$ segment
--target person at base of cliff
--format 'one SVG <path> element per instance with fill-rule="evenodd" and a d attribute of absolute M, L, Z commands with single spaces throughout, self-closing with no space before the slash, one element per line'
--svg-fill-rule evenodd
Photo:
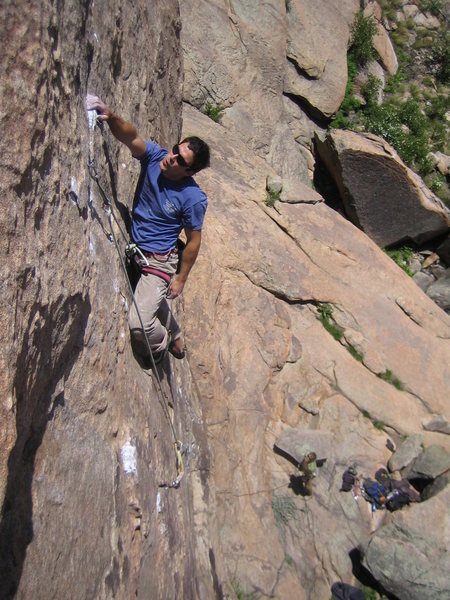
<path fill-rule="evenodd" d="M 311 496 L 312 494 L 312 486 L 313 480 L 317 475 L 317 462 L 316 464 L 317 457 L 315 452 L 310 452 L 306 454 L 299 466 L 299 470 L 303 473 L 301 476 L 306 495 Z"/>
<path fill-rule="evenodd" d="M 176 144 L 169 151 L 150 141 L 145 141 L 138 133 L 136 127 L 116 114 L 97 96 L 88 95 L 86 99 L 87 110 L 97 110 L 97 120 L 107 123 L 113 135 L 130 149 L 132 156 L 141 162 L 141 171 L 134 198 L 131 231 L 132 242 L 136 244 L 145 259 L 145 269 L 136 286 L 134 303 L 129 313 L 129 325 L 135 352 L 149 359 L 144 336 L 136 309 L 137 304 L 143 321 L 155 362 L 161 359 L 167 349 L 175 358 L 183 358 L 185 353 L 180 329 L 168 305 L 166 298 L 173 299 L 178 297 L 182 292 L 191 269 L 198 255 L 201 243 L 201 232 L 207 205 L 207 197 L 191 176 L 209 166 L 209 146 L 198 137 L 188 137 Z M 183 228 L 187 241 L 178 266 L 177 239 Z"/>

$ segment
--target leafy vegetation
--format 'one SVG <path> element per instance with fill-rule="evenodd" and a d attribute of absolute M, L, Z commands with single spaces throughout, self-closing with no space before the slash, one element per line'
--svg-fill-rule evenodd
<path fill-rule="evenodd" d="M 334 339 L 338 341 L 342 338 L 344 334 L 344 330 L 338 325 L 332 321 L 332 314 L 333 310 L 330 304 L 324 303 L 318 306 L 317 310 L 320 316 L 318 317 L 327 331 L 332 335 Z M 345 346 L 346 348 L 355 359 L 360 362 L 363 360 L 364 356 L 351 344 L 347 343 Z"/>
<path fill-rule="evenodd" d="M 363 354 L 359 353 L 355 347 L 353 345 L 349 344 L 346 347 L 349 352 L 357 361 L 362 362 L 364 357 Z"/>
<path fill-rule="evenodd" d="M 368 587 L 368 586 L 362 585 L 361 590 L 364 596 L 365 600 L 378 600 L 379 598 L 379 594 L 373 589 Z"/>
<path fill-rule="evenodd" d="M 224 108 L 218 104 L 214 104 L 207 102 L 204 106 L 203 112 L 210 118 L 214 121 L 218 123 L 220 122 L 224 112 Z"/>
<path fill-rule="evenodd" d="M 291 567 L 294 566 L 294 561 L 293 559 L 290 555 L 286 554 L 285 555 L 285 561 L 287 565 Z"/>
<path fill-rule="evenodd" d="M 280 200 L 280 192 L 278 192 L 274 190 L 267 190 L 266 196 L 265 203 L 267 206 L 272 207 L 274 206 L 276 201 Z"/>
<path fill-rule="evenodd" d="M 439 16 L 441 12 L 442 8 L 442 0 L 421 0 L 419 4 L 420 9 L 423 13 L 428 12 L 435 16 Z"/>
<path fill-rule="evenodd" d="M 373 44 L 373 39 L 377 31 L 377 25 L 375 19 L 365 16 L 361 9 L 356 15 L 352 30 L 350 51 L 352 54 L 355 61 L 358 66 L 363 66 L 378 56 Z"/>
<path fill-rule="evenodd" d="M 343 336 L 344 330 L 334 323 L 331 322 L 332 314 L 332 307 L 327 303 L 319 305 L 317 309 L 319 314 L 319 319 L 322 323 L 326 330 L 332 335 L 335 340 L 340 340 Z"/>
<path fill-rule="evenodd" d="M 413 273 L 410 268 L 410 260 L 413 253 L 413 249 L 404 245 L 403 247 L 396 249 L 390 250 L 384 249 L 384 252 L 399 266 L 410 276 L 413 276 Z"/>
<path fill-rule="evenodd" d="M 242 590 L 240 586 L 240 582 L 236 579 L 232 579 L 231 584 L 233 590 L 236 596 L 237 600 L 253 600 L 254 598 L 254 594 L 252 593 L 246 593 Z"/>
<path fill-rule="evenodd" d="M 445 176 L 438 173 L 429 157 L 430 152 L 450 153 L 447 116 L 450 106 L 447 85 L 450 79 L 450 31 L 444 26 L 437 32 L 416 26 L 414 20 L 405 18 L 395 22 L 397 10 L 401 10 L 402 4 L 400 0 L 379 0 L 384 16 L 397 24 L 391 33 L 399 63 L 398 72 L 388 79 L 385 85 L 373 75 L 369 75 L 365 86 L 355 94 L 355 80 L 359 68 L 377 57 L 373 45 L 373 38 L 376 31 L 376 22 L 359 11 L 355 18 L 347 60 L 348 77 L 345 97 L 335 117 L 330 126 L 334 128 L 348 128 L 370 132 L 382 137 L 395 148 L 404 162 L 423 177 L 427 185 L 445 202 L 450 206 L 450 194 Z M 441 2 L 437 0 L 427 0 L 421 3 L 421 10 L 434 14 L 440 14 Z"/>
<path fill-rule="evenodd" d="M 379 375 L 379 376 L 382 380 L 386 381 L 391 384 L 397 389 L 401 391 L 404 389 L 403 383 L 389 370 L 386 370 L 385 372 Z"/>
<path fill-rule="evenodd" d="M 381 421 L 374 419 L 367 410 L 363 409 L 361 412 L 364 417 L 370 420 L 375 428 L 382 431 L 385 429 L 385 424 Z"/>
<path fill-rule="evenodd" d="M 431 56 L 429 62 L 433 69 L 437 80 L 441 83 L 447 85 L 450 80 L 450 32 L 446 29 L 441 29 L 436 37 L 431 49 Z"/>

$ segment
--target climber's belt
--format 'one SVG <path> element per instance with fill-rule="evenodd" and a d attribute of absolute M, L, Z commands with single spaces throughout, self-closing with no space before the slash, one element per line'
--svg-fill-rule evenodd
<path fill-rule="evenodd" d="M 176 248 L 167 252 L 162 254 L 160 253 L 150 252 L 137 247 L 134 243 L 130 243 L 126 250 L 126 254 L 130 262 L 140 275 L 154 275 L 162 279 L 169 284 L 171 280 L 172 276 L 156 267 L 148 265 L 146 259 L 150 258 L 162 264 L 166 263 L 172 255 L 178 255 L 178 249 Z"/>

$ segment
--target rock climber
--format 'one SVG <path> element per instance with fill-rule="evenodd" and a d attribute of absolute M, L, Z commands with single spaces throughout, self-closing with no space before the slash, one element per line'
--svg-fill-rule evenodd
<path fill-rule="evenodd" d="M 310 452 L 306 454 L 299 466 L 299 470 L 300 470 L 302 474 L 301 476 L 306 495 L 311 496 L 312 494 L 312 484 L 313 480 L 317 475 L 317 456 L 315 452 Z"/>
<path fill-rule="evenodd" d="M 150 359 L 136 308 L 139 309 L 155 362 L 159 362 L 167 350 L 176 358 L 183 359 L 185 352 L 180 329 L 168 305 L 167 300 L 177 298 L 182 292 L 189 274 L 200 250 L 202 226 L 207 206 L 207 197 L 192 177 L 209 164 L 209 146 L 198 137 L 188 137 L 177 143 L 169 151 L 150 141 L 144 140 L 138 133 L 136 127 L 116 114 L 98 96 L 88 95 L 86 99 L 87 110 L 97 110 L 97 120 L 107 123 L 113 135 L 130 149 L 132 156 L 141 162 L 141 171 L 134 198 L 131 231 L 132 242 L 139 248 L 139 254 L 145 257 L 145 268 L 135 288 L 135 301 L 129 313 L 129 325 L 134 349 L 145 361 Z M 180 265 L 177 247 L 178 236 L 184 228 L 186 244 L 181 256 Z"/>

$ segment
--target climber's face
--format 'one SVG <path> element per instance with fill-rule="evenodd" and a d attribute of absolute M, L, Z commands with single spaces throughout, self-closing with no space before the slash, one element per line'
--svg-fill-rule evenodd
<path fill-rule="evenodd" d="M 188 141 L 180 144 L 176 144 L 160 162 L 160 167 L 163 174 L 169 179 L 176 180 L 181 179 L 191 174 L 190 167 L 194 161 L 194 152 L 189 147 Z"/>

